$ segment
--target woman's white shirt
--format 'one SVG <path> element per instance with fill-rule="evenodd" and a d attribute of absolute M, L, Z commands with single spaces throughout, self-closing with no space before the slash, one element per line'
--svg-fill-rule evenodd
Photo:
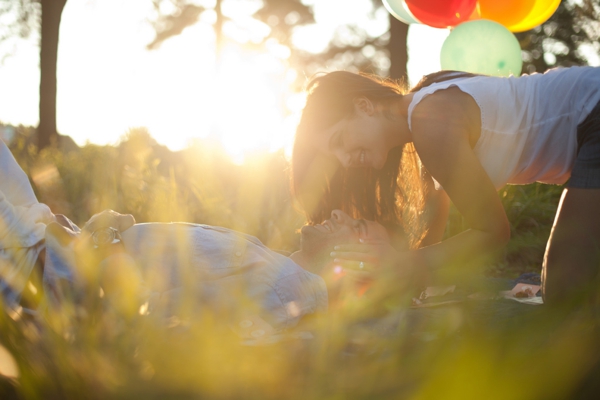
<path fill-rule="evenodd" d="M 600 100 L 600 68 L 584 67 L 551 69 L 543 74 L 524 75 L 520 77 L 500 77 L 480 76 L 468 78 L 459 78 L 439 83 L 435 83 L 416 92 L 408 108 L 408 126 L 412 131 L 412 114 L 415 108 L 426 96 L 450 87 L 456 87 L 473 98 L 479 107 L 481 114 L 481 130 L 479 139 L 473 150 L 497 189 L 507 184 L 525 184 L 538 181 L 543 183 L 562 184 L 569 178 L 577 154 L 577 126 L 585 119 Z"/>

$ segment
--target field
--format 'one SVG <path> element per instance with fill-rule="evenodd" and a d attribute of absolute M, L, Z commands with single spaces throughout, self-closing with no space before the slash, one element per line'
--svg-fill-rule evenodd
<path fill-rule="evenodd" d="M 405 297 L 388 284 L 383 297 L 371 302 L 353 296 L 328 316 L 315 317 L 309 330 L 301 334 L 281 335 L 275 343 L 241 342 L 222 321 L 235 317 L 187 307 L 178 317 L 165 321 L 142 312 L 122 313 L 98 297 L 96 292 L 86 294 L 87 308 L 73 304 L 58 313 L 51 310 L 43 321 L 7 315 L 0 317 L 0 341 L 14 357 L 21 373 L 18 381 L 0 379 L 0 398 L 148 398 L 188 399 L 197 398 L 234 399 L 368 399 L 391 398 L 428 399 L 539 399 L 586 398 L 599 389 L 595 379 L 600 371 L 597 320 L 583 313 L 574 316 L 548 315 L 541 308 L 504 301 L 478 301 L 428 309 L 407 309 Z M 251 155 L 243 166 L 234 165 L 218 145 L 204 140 L 176 154 L 156 144 L 144 130 L 132 130 L 118 146 L 87 145 L 79 149 L 49 149 L 37 154 L 23 136 L 11 147 L 18 161 L 30 177 L 40 201 L 82 225 L 91 215 L 107 208 L 135 215 L 137 222 L 186 221 L 227 227 L 254 235 L 271 248 L 293 252 L 299 245 L 298 229 L 305 223 L 289 195 L 288 162 L 281 152 Z M 536 184 L 508 187 L 499 192 L 512 225 L 512 238 L 506 250 L 484 266 L 480 282 L 505 282 L 527 272 L 540 272 L 542 257 L 562 187 Z M 445 235 L 452 236 L 465 228 L 459 214 L 452 210 Z"/>

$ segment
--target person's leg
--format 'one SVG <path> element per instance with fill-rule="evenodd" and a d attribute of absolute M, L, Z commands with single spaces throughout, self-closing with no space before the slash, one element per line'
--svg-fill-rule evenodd
<path fill-rule="evenodd" d="M 563 192 L 544 258 L 542 277 L 542 288 L 545 303 L 554 306 L 566 305 L 588 300 L 599 294 L 600 290 L 598 284 L 600 268 L 600 189 L 567 188 Z"/>
<path fill-rule="evenodd" d="M 542 278 L 542 289 L 545 303 L 556 306 L 581 304 L 600 297 L 599 277 L 600 265 L 600 101 L 577 129 L 577 155 L 571 173 L 567 189 L 563 192 L 544 258 Z"/>

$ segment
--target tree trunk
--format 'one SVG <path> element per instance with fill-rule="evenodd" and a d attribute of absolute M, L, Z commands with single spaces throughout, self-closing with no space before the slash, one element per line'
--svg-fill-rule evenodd
<path fill-rule="evenodd" d="M 217 70 L 220 70 L 221 64 L 221 59 L 223 43 L 223 29 L 224 17 L 222 11 L 222 0 L 216 0 L 215 8 L 216 16 L 216 20 L 214 25 L 215 37 L 216 38 L 215 42 L 216 62 Z"/>
<path fill-rule="evenodd" d="M 390 23 L 390 38 L 388 46 L 391 64 L 389 72 L 390 78 L 399 80 L 408 83 L 407 64 L 408 58 L 407 43 L 408 25 L 395 18 L 390 13 L 389 17 Z"/>
<path fill-rule="evenodd" d="M 57 55 L 59 39 L 59 31 L 62 12 L 67 0 L 40 0 L 42 12 L 41 24 L 40 65 L 40 91 L 39 114 L 39 123 L 37 131 L 38 147 L 40 150 L 45 147 L 56 144 L 58 136 L 56 125 L 57 65 Z"/>

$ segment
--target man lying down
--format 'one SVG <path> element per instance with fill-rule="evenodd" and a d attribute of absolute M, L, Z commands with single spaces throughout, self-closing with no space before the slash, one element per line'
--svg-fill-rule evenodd
<path fill-rule="evenodd" d="M 53 215 L 46 205 L 38 202 L 26 176 L 4 144 L 0 143 L 0 288 L 6 308 L 18 309 L 34 308 L 26 293 L 35 285 L 35 275 L 42 277 L 44 292 L 49 304 L 60 304 L 66 301 L 74 301 L 91 291 L 101 292 L 89 282 L 98 283 L 107 298 L 114 296 L 134 305 L 136 311 L 146 303 L 146 312 L 156 309 L 165 315 L 176 312 L 185 301 L 193 301 L 192 306 L 207 307 L 225 311 L 223 315 L 239 315 L 240 321 L 230 321 L 234 326 L 244 328 L 240 334 L 254 337 L 291 328 L 304 316 L 326 310 L 328 306 L 328 291 L 324 278 L 319 275 L 331 261 L 330 252 L 337 244 L 358 242 L 359 238 L 370 240 L 388 240 L 386 230 L 377 223 L 353 219 L 340 211 L 334 211 L 331 218 L 320 225 L 303 227 L 301 231 L 301 249 L 287 257 L 265 247 L 257 238 L 220 227 L 181 223 L 157 223 L 135 224 L 132 216 L 106 211 L 96 215 L 81 230 L 63 215 Z"/>
<path fill-rule="evenodd" d="M 381 225 L 368 221 L 357 221 L 337 209 L 330 219 L 320 225 L 303 227 L 301 231 L 301 249 L 287 257 L 267 248 L 255 237 L 216 226 L 181 223 L 153 223 L 133 224 L 132 216 L 106 211 L 93 217 L 79 234 L 73 229 L 52 221 L 46 229 L 47 253 L 45 259 L 44 279 L 51 287 L 61 287 L 61 280 L 73 281 L 75 286 L 83 271 L 78 271 L 78 266 L 97 263 L 98 281 L 107 295 L 119 295 L 119 290 L 133 290 L 148 298 L 150 312 L 157 310 L 164 315 L 176 314 L 178 309 L 186 300 L 221 311 L 226 315 L 240 314 L 250 316 L 240 321 L 242 327 L 249 324 L 261 324 L 265 329 L 250 332 L 274 332 L 293 327 L 305 315 L 326 311 L 328 306 L 328 286 L 323 276 L 332 270 L 330 253 L 336 244 L 358 243 L 359 238 L 378 240 L 388 235 Z"/>

